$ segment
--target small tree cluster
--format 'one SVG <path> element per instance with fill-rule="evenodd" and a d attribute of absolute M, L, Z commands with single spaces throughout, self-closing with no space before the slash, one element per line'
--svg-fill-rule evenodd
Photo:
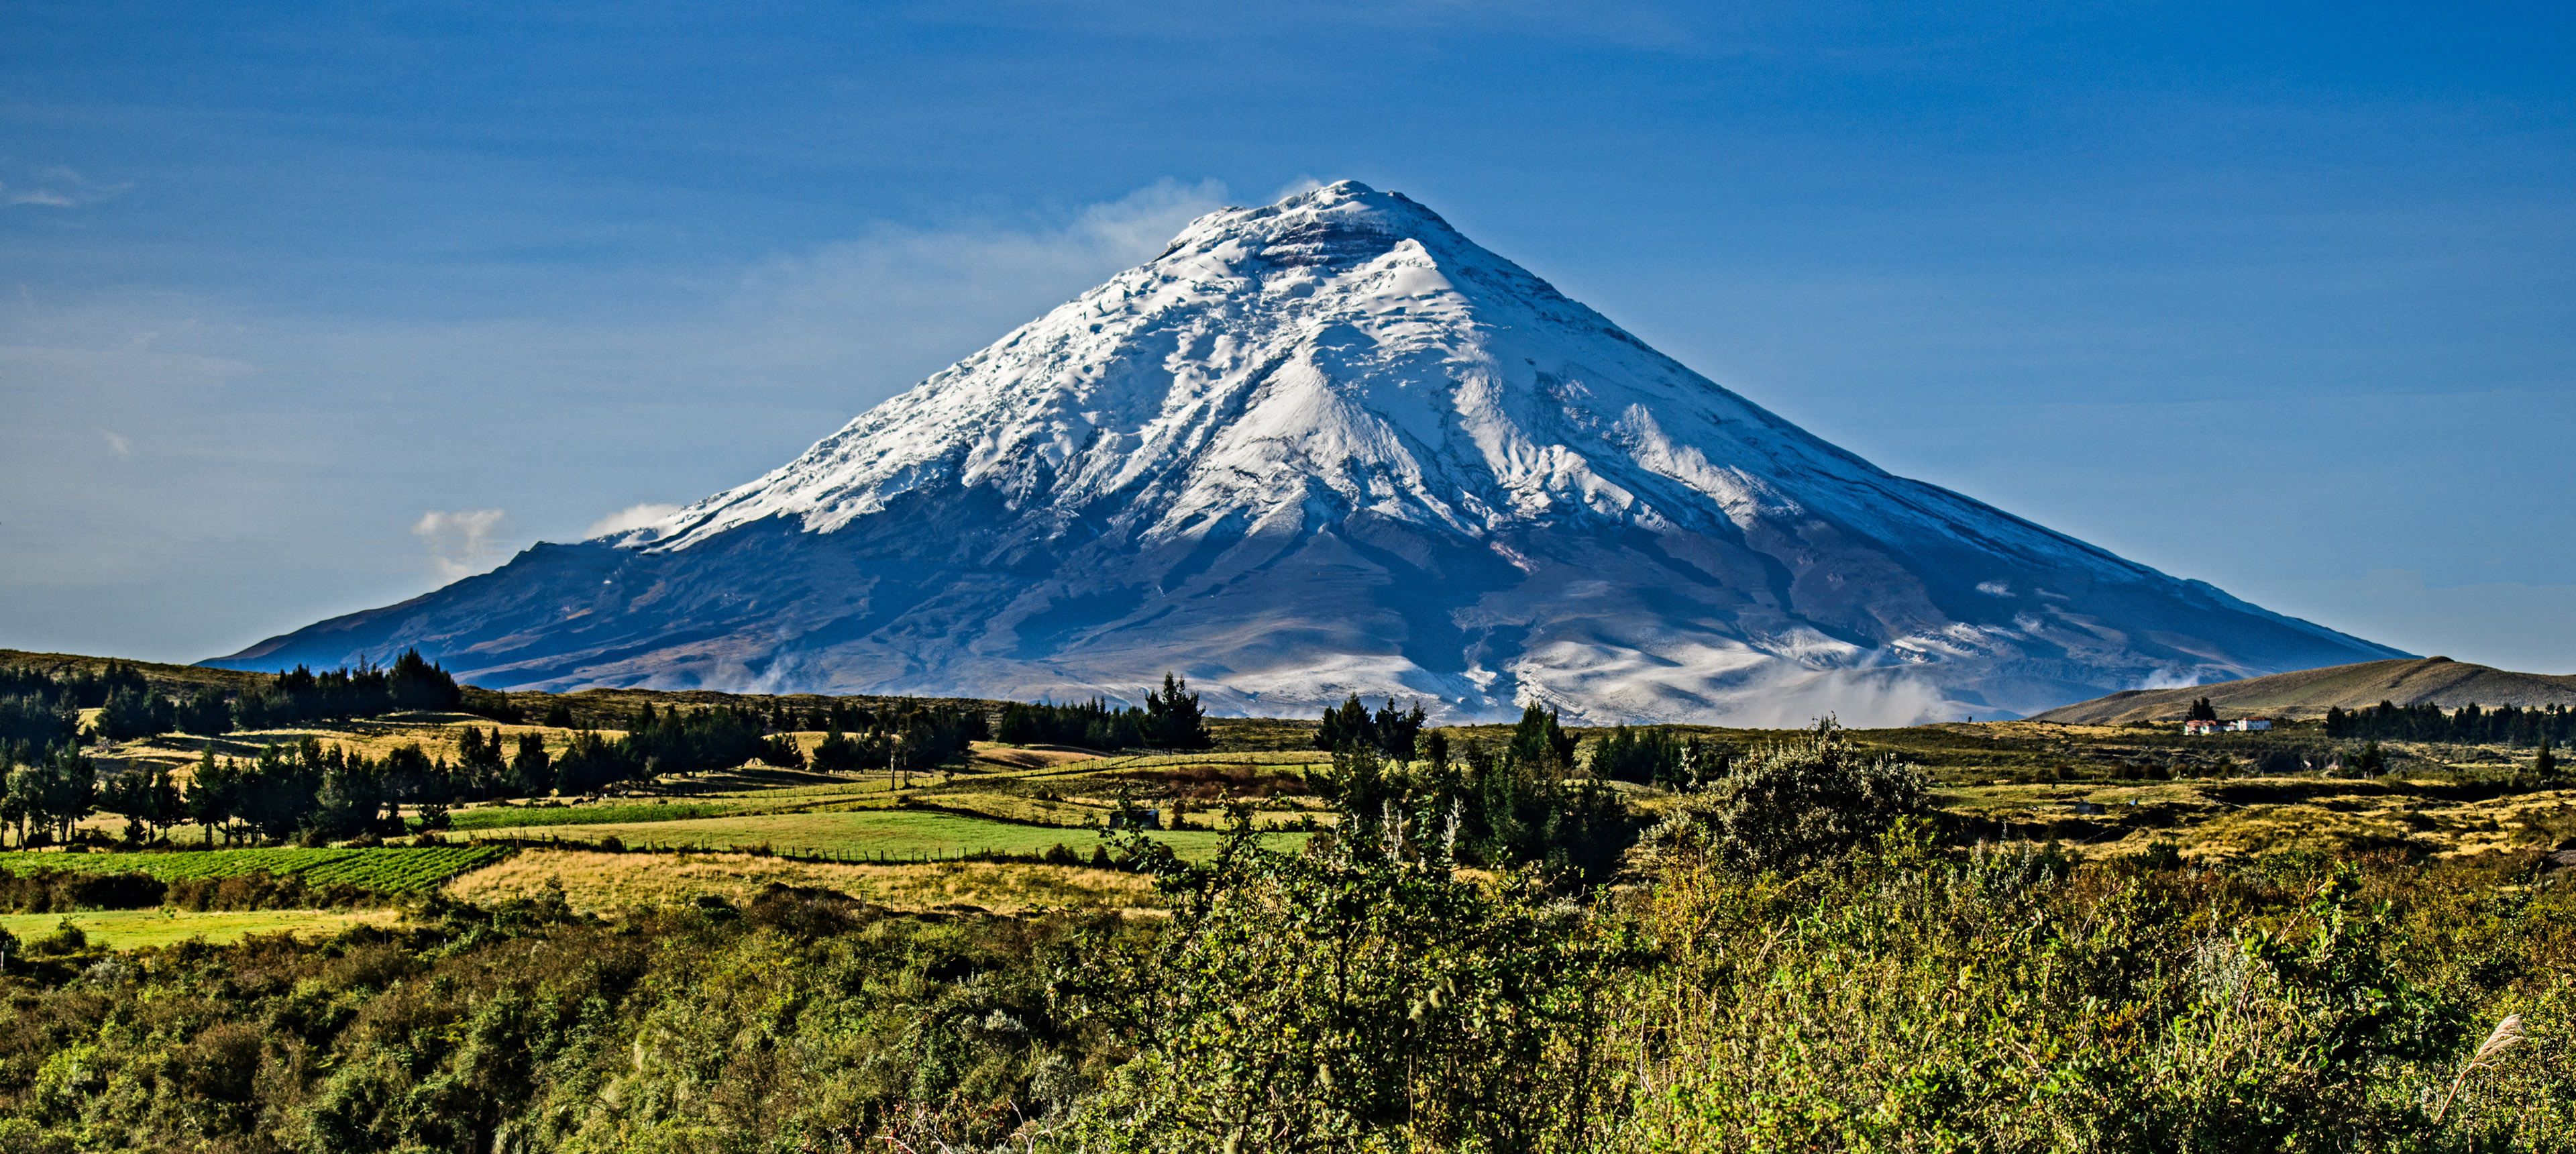
<path fill-rule="evenodd" d="M 1407 855 L 1434 854 L 1446 860 L 1490 868 L 1539 867 L 1568 884 L 1598 884 L 1614 877 L 1637 829 L 1623 801 L 1596 777 L 1572 767 L 1572 750 L 1553 714 L 1531 709 L 1511 742 L 1497 749 L 1470 740 L 1453 753 L 1444 734 L 1422 742 L 1434 756 L 1415 764 L 1389 760 L 1374 745 L 1354 742 L 1337 751 L 1329 768 L 1308 775 L 1311 786 L 1340 810 L 1336 839 L 1398 844 Z"/>
<path fill-rule="evenodd" d="M 1107 753 L 1145 745 L 1146 719 L 1142 708 L 1116 709 L 1100 698 L 1076 704 L 1014 703 L 1004 705 L 994 729 L 994 740 L 1015 745 L 1054 744 L 1075 746 Z"/>
<path fill-rule="evenodd" d="M 1354 693 L 1339 707 L 1324 712 L 1314 741 L 1317 749 L 1336 752 L 1356 748 L 1369 748 L 1388 758 L 1406 762 L 1417 757 L 1420 738 L 1428 719 L 1417 700 L 1409 712 L 1399 712 L 1392 697 L 1372 713 Z"/>
<path fill-rule="evenodd" d="M 77 822 L 97 810 L 98 774 L 95 763 L 67 740 L 36 756 L 29 756 L 25 746 L 0 746 L 0 823 L 16 828 L 18 844 L 22 846 L 69 839 Z"/>
<path fill-rule="evenodd" d="M 991 739 L 1012 744 L 1065 744 L 1108 752 L 1138 747 L 1184 750 L 1207 749 L 1213 745 L 1198 694 L 1188 692 L 1186 681 L 1167 672 L 1161 689 L 1148 692 L 1144 707 L 1115 708 L 1100 698 L 1078 704 L 1012 703 L 1002 709 Z"/>
<path fill-rule="evenodd" d="M 822 772 L 850 773 L 882 768 L 900 780 L 967 752 L 973 741 L 992 739 L 992 731 L 985 712 L 971 707 L 907 702 L 898 707 L 868 713 L 866 728 L 847 734 L 836 722 L 811 756 L 811 767 Z"/>
<path fill-rule="evenodd" d="M 1723 750 L 1703 739 L 1684 736 L 1667 727 L 1629 727 L 1621 724 L 1593 744 L 1589 764 L 1593 772 L 1608 779 L 1675 789 L 1697 788 L 1726 773 L 1729 759 Z"/>

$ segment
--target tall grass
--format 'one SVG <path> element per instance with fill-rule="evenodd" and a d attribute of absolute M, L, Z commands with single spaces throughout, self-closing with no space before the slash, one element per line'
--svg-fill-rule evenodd
<path fill-rule="evenodd" d="M 2252 874 L 2072 864 L 2029 850 L 1980 850 L 1953 861 L 1898 839 L 1862 861 L 1785 880 L 1677 870 L 1637 911 L 1667 955 L 1630 990 L 1619 1029 L 1631 1083 L 1624 1117 L 1604 1127 L 1606 1146 L 1621 1149 L 2153 1150 L 2566 1149 L 2576 1146 L 2576 1068 L 2571 1068 L 2569 962 L 2576 949 L 2576 907 L 2563 892 L 2535 895 L 2493 872 L 2374 863 L 2285 862 Z M 2482 1024 L 2507 1016 L 2547 1043 L 2518 1055 L 2481 1043 Z"/>

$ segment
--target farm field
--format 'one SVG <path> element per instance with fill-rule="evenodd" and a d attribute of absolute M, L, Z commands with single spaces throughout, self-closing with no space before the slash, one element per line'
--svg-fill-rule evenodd
<path fill-rule="evenodd" d="M 726 850 L 765 846 L 776 851 L 893 859 L 951 857 L 982 852 L 1022 854 L 1042 852 L 1060 843 L 1086 855 L 1099 838 L 1091 830 L 1024 825 L 924 810 L 871 809 L 834 812 L 814 812 L 586 825 L 573 838 L 590 842 L 613 836 L 629 846 L 684 847 Z M 1152 831 L 1184 858 L 1198 859 L 1213 855 L 1224 836 L 1211 830 Z M 564 834 L 557 826 L 530 825 L 476 830 L 475 837 L 541 839 Z M 1264 835 L 1273 846 L 1289 844 L 1303 835 Z"/>
<path fill-rule="evenodd" d="M 143 873 L 163 881 L 234 877 L 256 872 L 297 876 L 311 884 L 346 884 L 386 893 L 426 892 L 460 873 L 502 859 L 509 851 L 500 847 L 444 846 L 420 848 L 233 849 L 110 854 L 28 851 L 0 853 L 0 869 L 22 874 L 40 869 L 73 870 L 92 873 Z"/>
<path fill-rule="evenodd" d="M 586 805 L 478 806 L 450 811 L 448 828 L 452 831 L 477 831 L 515 828 L 637 823 L 735 816 L 744 810 L 764 810 L 780 808 L 774 800 L 722 799 L 671 801 L 620 801 Z"/>
<path fill-rule="evenodd" d="M 651 855 L 539 849 L 523 851 L 505 862 L 460 877 L 446 888 L 451 897 L 481 904 L 539 896 L 551 883 L 559 886 L 575 910 L 611 913 L 638 906 L 716 896 L 743 905 L 769 884 L 822 888 L 900 910 L 932 910 L 968 906 L 1003 914 L 1067 908 L 1153 908 L 1160 903 L 1148 877 L 1118 871 L 1019 863 L 950 862 L 892 865 L 801 862 L 753 855 L 724 853 Z"/>
<path fill-rule="evenodd" d="M 2576 790 L 2547 790 L 2491 797 L 2447 796 L 2447 782 L 2363 781 L 2300 777 L 2123 783 L 2109 782 L 1943 787 L 1934 791 L 1937 804 L 2004 839 L 2055 840 L 2069 851 L 2088 856 L 2118 856 L 2142 851 L 2155 842 L 2171 842 L 2189 859 L 2225 860 L 2283 851 L 2316 850 L 2328 853 L 2394 849 L 2422 856 L 2456 856 L 2548 846 L 2576 834 Z"/>
<path fill-rule="evenodd" d="M 51 934 L 66 917 L 86 934 L 91 944 L 121 950 L 166 946 L 201 937 L 214 944 L 229 944 L 249 935 L 289 932 L 308 940 L 328 937 L 361 923 L 388 926 L 399 923 L 402 913 L 392 910 L 336 911 L 293 910 L 233 912 L 191 912 L 148 909 L 84 912 L 72 914 L 0 914 L 0 927 L 26 942 Z"/>

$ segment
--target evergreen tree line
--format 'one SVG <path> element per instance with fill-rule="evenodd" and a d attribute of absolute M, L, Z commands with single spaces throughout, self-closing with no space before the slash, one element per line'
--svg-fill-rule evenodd
<path fill-rule="evenodd" d="M 1711 743 L 1662 727 L 1630 727 L 1622 724 L 1597 740 L 1585 768 L 1601 778 L 1677 789 L 1692 788 L 1726 774 L 1728 755 Z M 1449 737 L 1438 730 L 1426 730 L 1427 716 L 1417 701 L 1409 711 L 1398 711 L 1392 697 L 1373 712 L 1354 694 L 1340 706 L 1325 711 L 1314 741 L 1317 748 L 1332 752 L 1364 747 L 1394 761 L 1448 760 Z M 1505 753 L 1519 763 L 1537 764 L 1551 760 L 1572 772 L 1579 740 L 1563 731 L 1560 713 L 1528 706 Z"/>
<path fill-rule="evenodd" d="M 42 749 L 77 739 L 79 710 L 104 706 L 120 691 L 139 694 L 149 689 L 140 672 L 129 664 L 111 661 L 103 671 L 80 670 L 55 677 L 35 668 L 15 667 L 0 669 L 0 743 L 14 743 Z"/>
<path fill-rule="evenodd" d="M 1372 713 L 1354 693 L 1339 707 L 1325 711 L 1314 741 L 1318 749 L 1335 752 L 1364 748 L 1398 761 L 1411 761 L 1421 754 L 1417 747 L 1428 719 L 1417 700 L 1409 712 L 1398 713 L 1392 697 Z"/>
<path fill-rule="evenodd" d="M 69 837 L 74 823 L 94 811 L 98 779 L 95 763 L 69 741 L 62 741 L 29 757 L 30 746 L 15 744 L 0 749 L 0 825 L 16 830 L 19 845 L 35 844 L 30 838 L 48 842 Z"/>
<path fill-rule="evenodd" d="M 2474 744 L 2501 744 L 2522 749 L 2544 745 L 2563 747 L 2576 735 L 2576 710 L 2560 705 L 2522 708 L 2511 705 L 2483 708 L 2473 702 L 2446 713 L 2439 705 L 2425 704 L 2401 706 L 2385 701 L 2376 706 L 2352 711 L 2330 708 L 2325 719 L 2327 737 Z"/>
<path fill-rule="evenodd" d="M 134 665 L 111 661 L 102 672 L 80 671 L 56 676 L 24 667 L 0 670 L 0 740 L 44 748 L 79 739 L 78 710 L 100 707 L 95 736 L 114 742 L 178 732 L 206 737 L 320 720 L 345 720 L 405 710 L 452 710 L 461 702 L 461 689 L 444 669 L 408 649 L 391 666 L 362 665 L 317 673 L 300 665 L 232 698 L 211 685 L 179 697 L 154 689 Z"/>
<path fill-rule="evenodd" d="M 454 761 L 407 744 L 378 759 L 312 738 L 268 747 L 248 762 L 204 753 L 186 790 L 166 768 L 139 768 L 102 778 L 92 760 L 80 752 L 72 720 L 81 700 L 143 699 L 184 712 L 186 705 L 158 698 L 112 669 L 110 678 L 76 682 L 21 670 L 0 672 L 7 702 L 30 704 L 17 716 L 42 720 L 0 741 L 0 824 L 15 830 L 21 846 L 67 839 L 78 820 L 103 809 L 130 818 L 130 840 L 151 841 L 181 822 L 198 822 L 227 843 L 401 834 L 407 804 L 428 828 L 441 828 L 447 808 L 472 801 L 582 793 L 754 763 L 840 772 L 925 770 L 994 735 L 985 712 L 972 707 L 913 702 L 876 710 L 844 702 L 814 711 L 727 705 L 696 709 L 640 707 L 617 736 L 580 728 L 560 751 L 549 751 L 543 735 L 466 727 L 458 737 Z M 289 708 L 324 718 L 363 710 L 372 698 L 413 704 L 434 698 L 419 687 L 446 675 L 408 653 L 393 667 L 313 673 L 299 668 L 244 699 L 265 718 Z M 1133 710 L 1138 731 L 1189 748 L 1209 745 L 1197 697 L 1171 678 L 1147 710 Z M 783 726 L 819 721 L 827 735 L 810 760 Z"/>
<path fill-rule="evenodd" d="M 250 760 L 217 757 L 205 749 L 185 787 L 164 767 L 138 767 L 105 777 L 70 743 L 59 744 L 38 759 L 0 758 L 0 821 L 15 829 L 21 846 L 65 840 L 78 820 L 100 810 L 127 816 L 129 841 L 150 842 L 183 821 L 206 825 L 208 841 L 330 840 L 406 833 L 405 806 L 428 828 L 442 828 L 447 809 L 466 802 L 589 792 L 670 772 L 698 772 L 760 760 L 773 765 L 804 763 L 791 737 L 762 735 L 756 711 L 720 709 L 639 717 L 637 730 L 613 740 L 585 729 L 560 756 L 549 753 L 541 734 L 525 733 L 510 741 L 497 729 L 466 728 L 458 738 L 456 759 L 431 755 L 416 744 L 398 747 L 380 759 L 314 738 L 265 748 Z"/>
<path fill-rule="evenodd" d="M 1099 698 L 1088 702 L 1061 705 L 1046 703 L 1025 704 L 1015 703 L 1005 706 L 995 728 L 995 740 L 1012 744 L 1062 744 L 1109 752 L 1144 745 L 1144 714 L 1142 708 L 1115 709 Z"/>
<path fill-rule="evenodd" d="M 992 740 L 1015 744 L 1065 744 L 1107 752 L 1139 747 L 1175 750 L 1198 750 L 1213 747 L 1198 694 L 1187 692 L 1186 681 L 1167 672 L 1162 689 L 1148 692 L 1145 706 L 1115 709 L 1100 699 L 1069 705 L 1012 703 L 1003 708 Z"/>
<path fill-rule="evenodd" d="M 0 821 L 13 828 L 21 846 L 70 840 L 74 823 L 101 810 L 126 816 L 128 841 L 150 843 L 183 821 L 205 824 L 210 843 L 219 831 L 225 843 L 295 838 L 334 839 L 405 831 L 399 807 L 411 803 L 433 824 L 447 806 L 509 790 L 508 781 L 482 781 L 411 744 L 377 759 L 308 738 L 298 744 L 267 747 L 253 760 L 219 759 L 205 750 L 186 786 L 165 766 L 140 766 L 102 777 L 94 761 L 69 744 L 57 746 L 42 760 L 5 766 L 5 793 L 0 793 Z"/>
<path fill-rule="evenodd" d="M 303 666 L 276 676 L 269 684 L 242 695 L 234 710 L 239 729 L 261 729 L 317 720 L 345 720 L 400 711 L 446 711 L 456 709 L 462 698 L 461 688 L 443 668 L 422 658 L 415 649 L 407 649 L 391 666 L 380 667 L 363 662 L 355 669 L 337 669 L 316 674 Z"/>
<path fill-rule="evenodd" d="M 1666 727 L 1631 727 L 1620 725 L 1601 738 L 1593 747 L 1589 769 L 1603 778 L 1679 790 L 1701 787 L 1728 774 L 1732 758 L 1724 751 L 1705 739 L 1690 737 Z"/>
<path fill-rule="evenodd" d="M 867 712 L 865 727 L 849 732 L 834 723 L 809 760 L 818 771 L 846 773 L 883 769 L 899 773 L 918 772 L 967 751 L 972 741 L 995 739 L 988 715 L 979 708 L 917 703 L 908 707 Z"/>
<path fill-rule="evenodd" d="M 790 735 L 770 732 L 771 720 L 755 707 L 723 705 L 696 710 L 656 709 L 648 702 L 639 708 L 620 737 L 608 738 L 594 730 L 580 729 L 550 767 L 540 762 L 535 769 L 559 791 L 568 794 L 592 792 L 614 784 L 646 782 L 665 774 L 693 774 L 736 767 L 755 761 L 775 767 L 802 768 L 807 760 Z M 459 756 L 485 764 L 497 761 L 499 733 L 493 730 L 492 741 Z M 522 737 L 524 747 L 535 735 Z"/>

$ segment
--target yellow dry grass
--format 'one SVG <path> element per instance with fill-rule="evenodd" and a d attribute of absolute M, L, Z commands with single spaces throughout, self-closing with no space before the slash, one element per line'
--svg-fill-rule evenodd
<path fill-rule="evenodd" d="M 551 881 L 561 885 L 569 902 L 577 909 L 611 912 L 629 907 L 684 902 L 707 894 L 745 903 L 769 883 L 829 889 L 895 909 L 920 910 L 969 905 L 996 912 L 1015 913 L 1048 908 L 1151 908 L 1158 903 L 1149 879 L 1134 874 L 1067 866 L 962 862 L 903 865 L 869 865 L 797 862 L 744 854 L 616 854 L 569 850 L 532 850 L 451 881 L 446 891 L 453 897 L 484 904 L 539 895 Z"/>
<path fill-rule="evenodd" d="M 296 744 L 309 737 L 379 759 L 402 746 L 415 744 L 434 757 L 455 758 L 464 729 L 498 730 L 512 747 L 522 733 L 541 734 L 550 753 L 559 753 L 568 746 L 574 730 L 502 723 L 462 713 L 405 713 L 348 722 L 317 722 L 284 728 L 242 731 L 212 738 L 176 733 L 117 744 L 101 751 L 102 769 L 158 764 L 172 768 L 184 782 L 201 752 L 210 745 L 217 756 L 245 760 L 257 757 L 263 746 Z M 601 736 L 612 739 L 623 736 L 622 731 L 601 730 Z"/>
<path fill-rule="evenodd" d="M 1054 746 L 1016 747 L 987 742 L 973 743 L 973 760 L 1006 770 L 1033 770 L 1054 768 L 1082 761 L 1097 759 L 1100 755 L 1090 751 Z"/>

